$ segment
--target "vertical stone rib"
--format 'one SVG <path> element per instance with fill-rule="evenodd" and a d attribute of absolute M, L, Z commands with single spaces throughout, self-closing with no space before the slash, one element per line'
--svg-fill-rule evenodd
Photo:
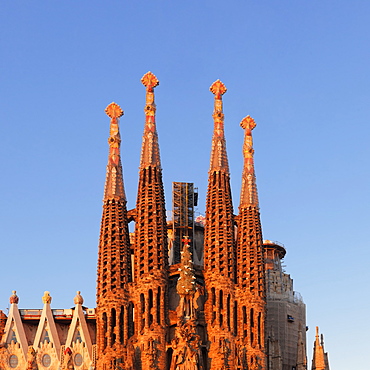
<path fill-rule="evenodd" d="M 110 123 L 109 152 L 104 195 L 98 258 L 97 287 L 97 326 L 98 368 L 114 369 L 114 364 L 118 361 L 125 361 L 125 339 L 127 335 L 117 326 L 122 311 L 127 304 L 127 284 L 131 278 L 130 251 L 129 236 L 127 220 L 126 199 L 124 190 L 120 152 L 119 118 L 124 114 L 121 109 L 116 103 L 112 103 L 104 110 L 111 119 Z"/>
<path fill-rule="evenodd" d="M 211 343 L 209 353 L 211 364 L 211 369 L 220 369 L 224 366 L 234 367 L 234 344 L 235 320 L 231 319 L 231 313 L 235 311 L 235 303 L 233 286 L 235 278 L 235 257 L 233 212 L 229 170 L 224 132 L 224 116 L 222 106 L 222 96 L 226 91 L 226 86 L 218 80 L 212 84 L 210 90 L 215 96 L 213 116 L 214 123 L 206 206 L 206 215 L 204 245 L 204 275 L 208 298 L 205 305 L 208 338 Z"/>
<path fill-rule="evenodd" d="M 142 302 L 142 308 L 135 311 L 135 328 L 139 329 L 137 336 L 137 345 L 140 351 L 145 348 L 144 352 L 140 355 L 143 368 L 152 368 L 149 366 L 158 366 L 163 369 L 165 365 L 165 338 L 167 318 L 166 312 L 167 308 L 167 270 L 168 264 L 167 231 L 164 192 L 155 117 L 156 108 L 154 100 L 154 88 L 160 83 L 155 75 L 148 71 L 141 80 L 146 89 L 145 122 L 139 172 L 139 180 L 136 209 L 135 240 L 134 256 L 135 264 L 135 302 Z"/>
<path fill-rule="evenodd" d="M 265 355 L 264 332 L 265 315 L 266 305 L 265 300 L 264 257 L 262 233 L 259 210 L 253 155 L 254 154 L 252 138 L 252 131 L 256 125 L 254 120 L 249 115 L 242 120 L 241 125 L 245 132 L 243 150 L 244 163 L 238 221 L 237 246 L 237 267 L 238 271 L 237 290 L 239 305 L 243 311 L 240 312 L 241 320 L 240 325 L 243 329 L 239 335 L 239 340 L 246 348 L 248 368 L 258 368 L 257 366 L 264 368 L 266 362 Z"/>

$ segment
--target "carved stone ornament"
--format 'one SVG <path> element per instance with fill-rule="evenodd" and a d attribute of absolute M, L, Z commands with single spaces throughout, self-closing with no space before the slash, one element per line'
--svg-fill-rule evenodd
<path fill-rule="evenodd" d="M 152 91 L 155 87 L 159 85 L 159 81 L 155 75 L 151 72 L 149 71 L 142 77 L 141 81 L 148 91 Z"/>
<path fill-rule="evenodd" d="M 105 110 L 106 114 L 111 118 L 120 118 L 124 113 L 123 111 L 118 104 L 117 104 L 113 102 L 107 106 Z"/>
<path fill-rule="evenodd" d="M 10 304 L 18 304 L 19 300 L 19 297 L 17 295 L 15 290 L 13 290 L 12 293 L 13 293 L 9 300 L 10 300 Z"/>
<path fill-rule="evenodd" d="M 216 97 L 216 98 L 220 99 L 223 94 L 226 93 L 227 89 L 225 85 L 218 79 L 211 85 L 210 90 Z"/>
<path fill-rule="evenodd" d="M 255 120 L 250 116 L 249 115 L 244 118 L 243 119 L 240 124 L 243 129 L 246 129 L 253 130 L 256 126 Z"/>
<path fill-rule="evenodd" d="M 52 296 L 51 298 L 50 293 L 51 292 L 45 291 L 43 296 L 42 299 L 43 303 L 46 304 L 50 304 L 52 300 Z"/>
<path fill-rule="evenodd" d="M 75 293 L 77 293 L 75 297 L 74 298 L 74 304 L 78 304 L 82 305 L 84 301 L 82 296 L 79 294 L 82 292 L 78 291 Z"/>

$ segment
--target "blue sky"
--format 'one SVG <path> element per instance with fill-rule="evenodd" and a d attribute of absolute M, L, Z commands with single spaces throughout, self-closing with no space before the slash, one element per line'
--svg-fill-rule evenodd
<path fill-rule="evenodd" d="M 307 306 L 308 350 L 310 360 L 316 324 L 324 334 L 332 368 L 338 370 L 366 370 L 369 324 L 367 320 L 369 273 L 369 181 L 370 61 L 369 1 L 249 1 L 166 1 L 54 1 L 3 1 L 0 5 L 0 69 L 0 170 L 2 174 L 0 220 L 2 279 L 0 286 L 0 308 L 6 311 L 12 289 L 18 290 L 21 308 L 40 307 L 44 290 L 51 291 L 53 308 L 71 307 L 76 290 L 81 290 L 87 306 L 94 307 L 97 249 L 108 145 L 109 121 L 103 110 L 113 100 L 126 112 L 121 121 L 122 152 L 128 208 L 135 207 L 140 150 L 144 119 L 145 88 L 140 83 L 141 76 L 150 70 L 159 78 L 161 84 L 156 88 L 157 122 L 167 203 L 171 209 L 171 181 L 192 181 L 199 189 L 200 203 L 197 211 L 203 214 L 213 125 L 212 118 L 213 97 L 208 88 L 219 77 L 229 89 L 224 96 L 225 127 L 235 209 L 237 213 L 241 180 L 243 132 L 238 123 L 249 113 L 257 122 L 254 137 L 256 170 L 264 238 L 283 242 L 287 249 L 286 270 L 294 279 L 295 289 L 301 293 Z"/>

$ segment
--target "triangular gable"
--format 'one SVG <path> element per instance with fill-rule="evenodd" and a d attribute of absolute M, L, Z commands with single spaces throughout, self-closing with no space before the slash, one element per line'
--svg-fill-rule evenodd
<path fill-rule="evenodd" d="M 41 316 L 37 330 L 33 346 L 36 352 L 42 342 L 45 340 L 50 341 L 55 349 L 58 360 L 60 361 L 60 342 L 53 315 L 49 303 L 44 303 L 44 307 Z"/>
<path fill-rule="evenodd" d="M 69 328 L 67 339 L 64 347 L 72 347 L 72 343 L 75 338 L 76 331 L 78 330 L 83 343 L 86 345 L 90 359 L 92 359 L 92 343 L 90 335 L 83 310 L 81 304 L 76 304 L 71 324 Z"/>
<path fill-rule="evenodd" d="M 5 327 L 4 334 L 2 342 L 9 343 L 11 342 L 12 338 L 16 337 L 16 342 L 20 344 L 24 358 L 26 359 L 28 348 L 28 344 L 23 325 L 17 303 L 11 304 L 9 313 Z"/>

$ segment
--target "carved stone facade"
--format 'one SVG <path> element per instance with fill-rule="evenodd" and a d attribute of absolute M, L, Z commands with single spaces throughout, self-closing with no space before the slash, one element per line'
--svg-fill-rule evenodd
<path fill-rule="evenodd" d="M 96 364 L 96 343 L 95 309 L 89 309 L 82 306 L 83 300 L 79 291 L 74 300 L 76 306 L 72 309 L 66 309 L 52 310 L 50 306 L 52 299 L 48 291 L 42 298 L 44 305 L 43 309 L 18 309 L 19 299 L 14 291 L 10 299 L 10 308 L 0 346 L 0 369 L 37 370 L 45 369 L 49 370 L 94 369 Z"/>
<path fill-rule="evenodd" d="M 135 209 L 127 211 L 120 148 L 119 120 L 123 115 L 122 109 L 114 102 L 105 109 L 110 121 L 109 151 L 104 194 L 97 269 L 97 308 L 92 310 L 83 306 L 83 299 L 79 291 L 74 300 L 75 308 L 67 310 L 51 310 L 51 295 L 45 291 L 42 310 L 18 310 L 18 298 L 15 291 L 10 298 L 10 310 L 7 318 L 0 310 L 0 370 L 70 370 L 227 370 L 282 370 L 283 360 L 271 360 L 266 344 L 278 359 L 284 356 L 279 338 L 269 335 L 266 341 L 266 295 L 264 249 L 254 166 L 252 132 L 256 124 L 249 115 L 240 122 L 244 132 L 242 184 L 238 215 L 234 214 L 231 194 L 229 169 L 224 131 L 224 118 L 222 97 L 226 92 L 226 86 L 218 80 L 209 88 L 214 96 L 213 119 L 214 123 L 205 216 L 193 220 L 194 214 L 185 222 L 186 228 L 176 231 L 173 223 L 167 219 L 157 130 L 154 90 L 160 81 L 149 71 L 141 80 L 146 89 L 145 116 L 136 205 Z M 305 342 L 300 335 L 296 351 L 305 354 Z M 135 233 L 129 234 L 128 222 L 134 222 Z M 297 369 L 303 370 L 307 367 L 303 362 Z M 175 236 L 177 250 L 173 251 Z M 194 186 L 185 186 L 186 192 Z M 280 283 L 289 285 L 289 280 Z"/>

